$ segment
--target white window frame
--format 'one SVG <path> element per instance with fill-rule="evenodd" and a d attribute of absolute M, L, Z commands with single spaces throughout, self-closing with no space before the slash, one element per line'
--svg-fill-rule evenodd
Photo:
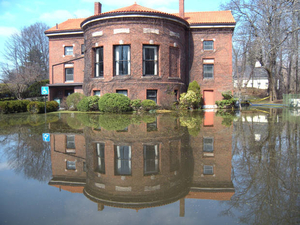
<path fill-rule="evenodd" d="M 73 46 L 64 46 L 64 55 L 67 56 L 73 56 L 73 52 L 74 52 Z"/>
<path fill-rule="evenodd" d="M 203 64 L 203 79 L 213 79 L 214 77 L 214 64 Z M 206 71 L 206 67 L 208 66 L 212 66 L 212 72 L 210 72 Z M 211 76 L 207 76 L 207 74 L 211 74 Z"/>
<path fill-rule="evenodd" d="M 114 58 L 115 74 L 115 75 L 119 76 L 120 75 L 130 75 L 131 65 L 130 67 L 131 58 L 130 60 L 131 50 L 130 45 L 115 45 L 114 48 L 114 54 L 115 52 Z M 120 58 L 120 54 L 119 47 L 128 47 L 127 57 L 128 57 L 127 63 L 128 69 L 127 74 L 120 74 L 119 67 L 119 62 L 121 61 L 125 61 L 121 59 Z"/>
<path fill-rule="evenodd" d="M 143 75 L 145 76 L 150 75 L 154 76 L 158 75 L 158 47 L 157 45 L 153 46 L 145 45 L 143 47 Z M 145 60 L 146 56 L 145 53 L 146 53 L 145 49 L 154 49 L 154 74 L 146 74 L 146 58 Z"/>
<path fill-rule="evenodd" d="M 103 69 L 104 71 L 103 62 L 103 47 L 97 47 L 95 50 L 95 72 L 94 77 L 103 77 Z M 100 60 L 100 52 L 98 51 L 102 50 L 102 60 Z M 100 68 L 102 62 L 102 74 L 100 74 Z"/>
<path fill-rule="evenodd" d="M 214 49 L 214 41 L 212 40 L 204 40 L 203 43 L 203 50 L 206 51 L 213 51 Z M 209 43 L 207 42 L 212 43 L 212 46 L 211 45 L 207 45 L 204 43 Z M 213 48 L 209 48 L 207 49 L 205 48 L 209 46 L 210 46 Z"/>

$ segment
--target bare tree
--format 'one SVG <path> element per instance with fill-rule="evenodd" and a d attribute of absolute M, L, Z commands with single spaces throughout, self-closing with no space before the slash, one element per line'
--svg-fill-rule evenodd
<path fill-rule="evenodd" d="M 30 85 L 35 82 L 40 80 L 47 79 L 48 75 L 48 42 L 47 38 L 44 34 L 44 31 L 48 29 L 48 25 L 39 22 L 32 25 L 23 28 L 20 33 L 12 34 L 6 43 L 5 42 L 4 57 L 7 61 L 1 65 L 2 75 L 2 81 L 8 85 L 8 87 L 15 95 L 18 99 L 22 98 L 22 92 Z"/>
<path fill-rule="evenodd" d="M 298 0 L 232 0 L 222 8 L 233 10 L 232 11 L 238 23 L 237 30 L 240 29 L 246 30 L 248 37 L 250 37 L 250 44 L 249 49 L 252 51 L 255 61 L 259 61 L 262 66 L 268 74 L 270 101 L 278 100 L 277 99 L 278 80 L 282 80 L 283 73 L 279 66 L 284 64 L 280 59 L 284 59 L 283 55 L 284 51 L 280 48 L 287 47 L 285 44 L 291 37 L 298 36 L 299 32 L 299 16 L 294 16 L 299 14 L 299 9 L 296 8 L 299 6 Z M 298 54 L 298 50 L 293 50 L 293 57 L 296 61 L 292 63 L 298 66 L 298 57 L 294 56 Z M 298 74 L 292 71 L 293 75 L 290 76 L 297 78 L 294 80 L 298 80 Z M 297 47 L 296 43 L 293 47 Z"/>

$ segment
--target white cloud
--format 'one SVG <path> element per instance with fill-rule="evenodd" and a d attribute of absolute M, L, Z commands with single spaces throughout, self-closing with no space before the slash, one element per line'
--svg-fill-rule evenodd
<path fill-rule="evenodd" d="M 85 9 L 81 9 L 72 13 L 66 10 L 58 10 L 51 12 L 45 13 L 40 16 L 40 20 L 41 20 L 51 25 L 55 24 L 56 23 L 60 23 L 66 21 L 67 19 L 74 18 L 84 18 L 90 16 L 94 14 L 90 11 Z"/>
<path fill-rule="evenodd" d="M 0 36 L 4 36 L 6 37 L 11 35 L 15 33 L 18 33 L 19 32 L 17 28 L 13 27 L 8 27 L 0 26 Z"/>
<path fill-rule="evenodd" d="M 53 12 L 48 12 L 41 15 L 40 18 L 43 21 L 47 23 L 53 24 L 62 22 L 70 18 L 73 18 L 73 16 L 69 11 L 65 10 L 57 10 Z"/>

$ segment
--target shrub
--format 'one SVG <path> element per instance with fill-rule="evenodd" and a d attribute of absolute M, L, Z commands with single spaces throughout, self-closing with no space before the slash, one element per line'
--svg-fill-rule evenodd
<path fill-rule="evenodd" d="M 1 113 L 5 113 L 26 112 L 27 110 L 27 105 L 31 102 L 28 100 L 15 100 L 13 101 L 6 101 L 0 102 L 0 111 Z"/>
<path fill-rule="evenodd" d="M 141 100 L 139 99 L 134 99 L 136 100 L 131 100 L 131 104 L 130 104 L 132 108 L 132 109 L 136 111 L 140 109 L 141 105 L 142 107 Z"/>
<path fill-rule="evenodd" d="M 224 100 L 229 100 L 233 98 L 232 92 L 230 91 L 225 91 L 227 92 L 223 92 L 222 95 Z"/>
<path fill-rule="evenodd" d="M 38 113 L 44 112 L 44 103 L 40 102 L 39 102 L 33 101 L 35 102 L 30 102 L 27 107 L 28 112 L 35 114 Z"/>
<path fill-rule="evenodd" d="M 86 96 L 80 93 L 74 93 L 70 95 L 69 95 L 66 100 L 66 101 L 68 108 L 68 109 L 73 110 L 77 110 L 77 105 L 80 101 L 82 99 Z"/>
<path fill-rule="evenodd" d="M 99 98 L 99 102 L 98 100 L 99 110 L 102 112 L 115 112 L 117 113 L 122 112 L 126 112 L 131 110 L 130 103 L 130 99 L 126 96 L 121 94 L 115 93 L 108 93 Z"/>
<path fill-rule="evenodd" d="M 153 110 L 157 108 L 157 106 L 155 102 L 155 101 L 147 99 L 145 101 L 144 99 L 141 103 L 141 106 L 143 110 L 148 111 Z"/>
<path fill-rule="evenodd" d="M 192 107 L 196 104 L 194 103 L 199 101 L 198 100 L 196 93 L 193 91 L 189 91 L 186 93 L 182 93 L 180 96 L 180 103 L 179 103 L 181 108 L 187 109 L 190 108 L 194 108 Z"/>
<path fill-rule="evenodd" d="M 85 112 L 89 111 L 89 106 L 87 97 L 85 97 L 81 99 L 79 103 L 78 103 L 76 107 L 77 107 L 78 111 Z"/>
<path fill-rule="evenodd" d="M 201 96 L 202 98 L 201 91 L 199 84 L 195 80 L 189 84 L 187 92 L 192 91 L 196 94 L 196 98 L 191 102 L 191 107 L 194 109 L 199 108 L 201 101 Z"/>
<path fill-rule="evenodd" d="M 27 95 L 30 97 L 34 97 L 41 96 L 41 88 L 42 86 L 46 86 L 46 84 L 49 84 L 49 80 L 40 80 L 42 81 L 37 81 L 31 85 L 29 86 L 28 90 L 27 90 L 29 94 Z"/>
<path fill-rule="evenodd" d="M 45 109 L 45 104 L 44 102 L 40 102 L 34 101 L 35 102 L 30 102 L 27 107 L 27 111 L 34 114 L 40 113 L 44 113 Z M 46 112 L 52 112 L 58 110 L 59 106 L 59 104 L 55 101 L 48 101 L 50 102 L 46 102 Z"/>

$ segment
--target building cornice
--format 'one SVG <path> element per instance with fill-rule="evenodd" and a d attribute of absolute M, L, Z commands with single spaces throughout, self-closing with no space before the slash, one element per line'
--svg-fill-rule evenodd
<path fill-rule="evenodd" d="M 58 36 L 71 35 L 83 35 L 84 32 L 82 30 L 70 31 L 64 30 L 66 31 L 61 30 L 63 31 L 48 32 L 46 33 L 45 31 L 45 35 L 48 37 Z"/>
<path fill-rule="evenodd" d="M 124 13 L 120 14 L 120 13 L 102 15 L 94 16 L 88 18 L 81 23 L 81 27 L 84 29 L 85 26 L 91 23 L 100 21 L 112 19 L 127 18 L 148 18 L 163 19 L 179 23 L 184 26 L 186 27 L 190 27 L 189 26 L 188 22 L 183 19 L 176 16 L 171 15 L 167 14 L 166 15 L 162 14 L 154 13 L 144 13 L 130 12 L 128 13 Z"/>

